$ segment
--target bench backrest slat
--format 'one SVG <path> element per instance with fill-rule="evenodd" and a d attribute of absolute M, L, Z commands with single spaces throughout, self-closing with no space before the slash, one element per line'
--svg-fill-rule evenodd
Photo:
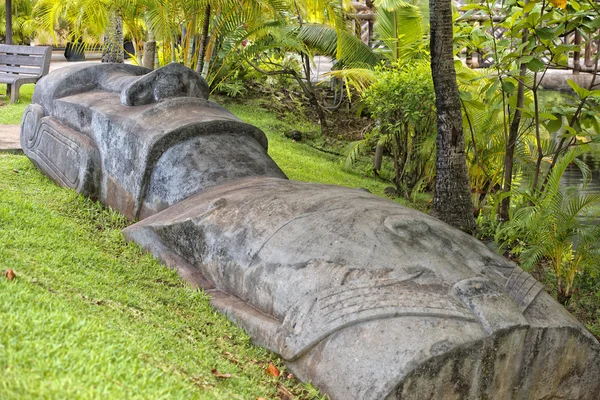
<path fill-rule="evenodd" d="M 0 54 L 5 53 L 15 54 L 30 55 L 42 55 L 46 54 L 46 52 L 49 46 L 34 46 L 14 45 L 10 45 L 0 44 Z"/>
<path fill-rule="evenodd" d="M 0 65 L 12 65 L 35 66 L 42 66 L 44 63 L 44 57 L 40 56 L 34 56 L 12 55 L 0 54 Z"/>
<path fill-rule="evenodd" d="M 5 73 L 18 74 L 20 75 L 25 74 L 35 76 L 39 76 L 41 72 L 41 67 L 32 67 L 28 68 L 24 67 L 8 66 L 0 65 L 0 73 Z"/>
<path fill-rule="evenodd" d="M 52 48 L 48 46 L 33 46 L 11 45 L 0 45 L 0 70 L 4 73 L 9 73 L 18 75 L 23 74 L 34 77 L 41 77 L 45 75 L 49 72 Z"/>

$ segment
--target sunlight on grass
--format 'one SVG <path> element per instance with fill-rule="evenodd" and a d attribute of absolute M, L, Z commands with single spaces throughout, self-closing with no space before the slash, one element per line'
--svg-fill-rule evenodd
<path fill-rule="evenodd" d="M 126 243 L 120 231 L 127 223 L 120 215 L 55 184 L 41 175 L 24 156 L 0 155 L 0 272 L 11 267 L 18 277 L 11 282 L 0 276 L 0 390 L 2 399 L 45 398 L 200 398 L 239 399 L 274 398 L 278 389 L 278 381 L 265 373 L 265 368 L 271 360 L 285 370 L 278 358 L 265 350 L 251 345 L 247 335 L 210 307 L 207 296 L 186 286 L 176 274 L 141 252 L 139 246 Z M 279 379 L 303 399 L 315 389 L 298 385 L 295 380 Z M 230 379 L 217 378 L 210 372 L 214 370 L 232 375 Z"/>
<path fill-rule="evenodd" d="M 6 91 L 6 84 L 0 84 L 0 124 L 20 124 L 23 113 L 27 105 L 30 104 L 35 85 L 33 84 L 28 84 L 21 86 L 19 98 L 15 104 L 9 104 L 10 99 Z"/>
<path fill-rule="evenodd" d="M 224 106 L 245 122 L 257 126 L 265 132 L 269 140 L 269 154 L 290 179 L 302 181 L 345 186 L 356 188 L 365 188 L 377 195 L 384 196 L 384 189 L 392 185 L 392 183 L 363 176 L 353 171 L 347 171 L 342 168 L 342 157 L 320 151 L 305 144 L 294 142 L 284 136 L 285 131 L 295 130 L 312 131 L 318 130 L 318 126 L 305 121 L 300 117 L 295 120 L 278 118 L 276 114 L 263 109 L 255 104 L 242 105 L 234 103 L 228 103 Z M 425 208 L 424 201 L 420 204 L 413 204 L 402 198 L 396 198 L 398 203 L 421 209 Z"/>

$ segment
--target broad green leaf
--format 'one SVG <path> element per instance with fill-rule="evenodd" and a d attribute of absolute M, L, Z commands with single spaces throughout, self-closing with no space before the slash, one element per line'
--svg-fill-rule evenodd
<path fill-rule="evenodd" d="M 535 58 L 528 62 L 527 64 L 527 68 L 532 71 L 534 72 L 538 72 L 544 69 L 545 68 L 545 64 L 540 60 L 536 58 Z"/>
<path fill-rule="evenodd" d="M 517 87 L 512 81 L 508 80 L 504 80 L 502 83 L 502 87 L 503 91 L 509 94 L 513 94 Z"/>
<path fill-rule="evenodd" d="M 466 101 L 471 101 L 473 98 L 472 94 L 470 92 L 466 91 L 459 90 L 459 96 L 461 100 Z"/>
<path fill-rule="evenodd" d="M 551 120 L 555 120 L 559 119 L 554 115 L 549 113 L 539 113 L 539 117 L 542 119 Z"/>
<path fill-rule="evenodd" d="M 494 94 L 498 88 L 499 84 L 499 81 L 496 81 L 489 87 L 486 93 L 486 97 L 490 97 Z"/>
<path fill-rule="evenodd" d="M 524 13 L 528 13 L 531 12 L 536 5 L 536 2 L 532 1 L 530 1 L 524 5 L 523 9 Z"/>
<path fill-rule="evenodd" d="M 546 127 L 547 129 L 550 133 L 558 131 L 562 126 L 562 118 L 556 118 L 553 120 L 551 120 L 546 123 Z"/>
<path fill-rule="evenodd" d="M 533 60 L 534 57 L 530 55 L 529 56 L 525 56 L 521 57 L 520 62 L 526 64 Z"/>
<path fill-rule="evenodd" d="M 596 134 L 600 133 L 600 124 L 598 120 L 598 119 L 595 118 L 591 120 L 591 124 L 595 134 Z"/>
<path fill-rule="evenodd" d="M 555 32 L 552 28 L 548 27 L 540 27 L 535 29 L 535 32 L 538 37 L 543 40 L 551 40 L 555 38 L 556 37 L 556 33 Z"/>
<path fill-rule="evenodd" d="M 584 88 L 580 87 L 577 83 L 570 79 L 567 79 L 567 82 L 569 85 L 576 93 L 581 99 L 588 97 L 592 94 L 592 92 Z"/>
<path fill-rule="evenodd" d="M 568 3 L 568 5 L 574 9 L 575 11 L 579 11 L 581 10 L 581 6 L 578 2 L 574 0 L 570 0 Z"/>

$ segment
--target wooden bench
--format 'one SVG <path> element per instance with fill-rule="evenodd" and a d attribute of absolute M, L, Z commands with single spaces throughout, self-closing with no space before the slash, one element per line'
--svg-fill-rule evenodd
<path fill-rule="evenodd" d="M 20 86 L 29 83 L 35 83 L 42 77 L 48 73 L 51 59 L 52 47 L 46 46 L 0 45 L 0 83 L 7 83 L 7 94 L 10 90 L 10 102 L 11 104 L 18 100 Z"/>

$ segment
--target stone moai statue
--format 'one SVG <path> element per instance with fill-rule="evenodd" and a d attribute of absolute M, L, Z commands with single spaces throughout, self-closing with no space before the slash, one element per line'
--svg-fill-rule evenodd
<path fill-rule="evenodd" d="M 130 219 L 140 219 L 164 209 L 203 189 L 234 179 L 250 176 L 286 177 L 267 155 L 267 139 L 262 131 L 241 121 L 221 106 L 208 100 L 208 86 L 202 77 L 180 64 L 173 63 L 155 71 L 127 64 L 78 65 L 57 70 L 36 85 L 32 104 L 26 108 L 22 123 L 21 145 L 26 155 L 43 171 L 60 185 L 70 187 L 87 196 L 95 198 L 119 211 Z"/>
<path fill-rule="evenodd" d="M 429 216 L 358 189 L 289 181 L 267 154 L 267 142 L 263 131 L 244 123 L 208 99 L 208 86 L 196 73 L 175 63 L 154 71 L 126 65 L 77 66 L 58 70 L 40 81 L 23 119 L 21 138 L 24 151 L 40 169 L 58 183 L 95 198 L 139 222 L 123 230 L 127 239 L 140 244 L 189 282 L 211 294 L 213 306 L 243 326 L 256 343 L 278 353 L 301 380 L 309 380 L 333 399 L 533 399 L 597 399 L 600 392 L 600 345 L 582 325 L 544 291 L 542 285 L 517 266 L 493 252 L 477 240 Z"/>

